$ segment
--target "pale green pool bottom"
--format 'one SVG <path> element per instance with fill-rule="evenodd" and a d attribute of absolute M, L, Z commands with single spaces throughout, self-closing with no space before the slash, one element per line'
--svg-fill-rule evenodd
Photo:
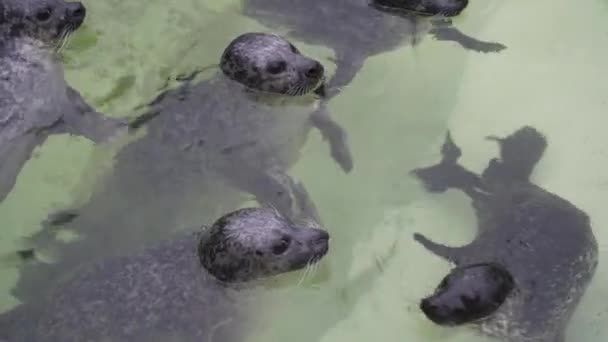
<path fill-rule="evenodd" d="M 469 53 L 452 44 L 428 39 L 414 49 L 408 47 L 371 58 L 351 85 L 331 105 L 332 114 L 347 129 L 355 159 L 355 171 L 345 176 L 330 158 L 326 144 L 313 132 L 294 173 L 307 185 L 332 236 L 331 250 L 314 277 L 298 285 L 270 291 L 261 317 L 249 342 L 432 341 L 476 342 L 489 341 L 468 329 L 442 329 L 428 322 L 417 309 L 417 302 L 434 288 L 449 266 L 414 243 L 410 235 L 416 230 L 454 245 L 467 243 L 473 237 L 475 221 L 467 199 L 454 191 L 440 196 L 428 196 L 407 173 L 412 168 L 435 161 L 444 132 L 449 127 L 464 153 L 463 164 L 479 171 L 496 152 L 495 146 L 482 140 L 486 134 L 504 134 L 529 123 L 548 135 L 549 147 L 533 178 L 538 184 L 572 201 L 590 214 L 602 251 L 597 276 L 570 327 L 568 341 L 605 341 L 608 336 L 608 305 L 605 300 L 608 269 L 602 261 L 606 254 L 608 215 L 602 207 L 608 194 L 606 171 L 608 152 L 605 129 L 608 104 L 605 62 L 608 58 L 608 6 L 601 0 L 584 0 L 574 6 L 566 0 L 509 1 L 492 0 L 472 3 L 457 26 L 473 36 L 506 44 L 509 48 L 498 56 Z M 166 75 L 216 63 L 225 44 L 238 33 L 264 28 L 240 16 L 209 12 L 209 3 L 217 10 L 234 8 L 236 1 L 180 0 L 168 5 L 166 1 L 156 0 L 145 4 L 84 1 L 90 11 L 84 33 L 96 44 L 84 49 L 69 51 L 68 80 L 103 112 L 123 115 L 153 96 Z M 0 205 L 0 252 L 13 251 L 19 238 L 36 230 L 47 213 L 85 199 L 102 168 L 111 164 L 112 146 L 95 149 L 86 140 L 67 137 L 53 137 L 24 169 L 11 196 Z M 0 266 L 0 311 L 16 303 L 7 293 L 17 277 L 14 268 Z M 347 285 L 366 267 L 378 268 L 377 279 L 365 291 Z M 330 49 L 296 43 L 307 54 L 320 59 L 332 70 Z M 395 245 L 395 255 L 380 267 L 377 260 Z M 122 81 L 123 86 L 111 102 L 103 101 Z M 298 283 L 302 273 L 285 277 L 280 281 Z"/>

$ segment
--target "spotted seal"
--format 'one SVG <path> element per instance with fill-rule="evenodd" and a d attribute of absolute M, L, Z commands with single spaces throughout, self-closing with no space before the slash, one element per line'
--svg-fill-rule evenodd
<path fill-rule="evenodd" d="M 246 315 L 245 298 L 241 297 L 245 285 L 258 280 L 301 269 L 322 259 L 328 251 L 329 235 L 312 221 L 305 225 L 296 225 L 271 208 L 243 208 L 222 216 L 209 228 L 203 230 L 197 242 L 191 231 L 146 250 L 140 254 L 102 261 L 90 267 L 86 267 L 62 283 L 49 298 L 34 307 L 41 311 L 28 311 L 29 307 L 16 309 L 0 317 L 0 336 L 11 341 L 48 341 L 77 342 L 88 341 L 139 342 L 150 341 L 235 342 L 243 339 L 239 327 Z M 247 290 L 243 296 L 252 294 Z"/>
<path fill-rule="evenodd" d="M 407 43 L 416 44 L 428 33 L 438 40 L 456 42 L 466 49 L 481 52 L 498 52 L 504 49 L 504 45 L 497 43 L 480 41 L 466 35 L 453 26 L 450 18 L 458 15 L 468 6 L 468 0 L 335 0 L 331 1 L 321 0 L 243 0 L 243 8 L 244 14 L 271 28 L 288 30 L 290 36 L 311 44 L 321 44 L 331 48 L 335 51 L 337 67 L 336 73 L 328 83 L 328 98 L 335 96 L 341 88 L 350 83 L 368 57 L 393 50 Z"/>
<path fill-rule="evenodd" d="M 190 80 L 175 89 L 166 90 L 151 102 L 147 111 L 130 122 L 132 128 L 140 127 L 148 129 L 145 136 L 123 148 L 116 157 L 114 167 L 90 200 L 75 211 L 67 211 L 69 215 L 55 215 L 72 222 L 61 225 L 50 225 L 31 238 L 42 246 L 57 246 L 56 264 L 29 263 L 23 266 L 19 284 L 12 293 L 26 302 L 44 291 L 39 285 L 70 269 L 76 264 L 101 256 L 119 254 L 135 246 L 152 242 L 169 234 L 167 227 L 180 226 L 184 221 L 180 219 L 182 213 L 190 220 L 203 220 L 240 205 L 244 193 L 253 194 L 259 202 L 269 204 L 291 219 L 320 219 L 314 204 L 304 186 L 290 177 L 287 171 L 295 162 L 310 130 L 316 126 L 328 140 L 337 159 L 346 171 L 351 167 L 350 154 L 342 129 L 327 116 L 315 111 L 320 96 L 314 93 L 323 84 L 324 68 L 319 62 L 305 56 L 291 43 L 278 35 L 250 32 L 236 37 L 227 47 L 221 56 L 221 70 L 210 79 L 198 81 Z M 53 233 L 56 227 L 71 229 L 81 234 L 81 240 L 68 244 L 55 240 Z"/>
<path fill-rule="evenodd" d="M 415 234 L 415 239 L 431 252 L 455 264 L 455 268 L 443 280 L 433 295 L 421 301 L 420 306 L 425 315 L 438 324 L 451 325 L 474 323 L 484 333 L 509 342 L 564 342 L 567 325 L 593 277 L 598 263 L 598 247 L 587 214 L 568 201 L 530 182 L 529 178 L 536 164 L 542 156 L 547 145 L 545 137 L 533 127 L 525 126 L 505 138 L 489 137 L 500 144 L 500 158 L 493 158 L 480 177 L 456 163 L 462 152 L 448 134 L 442 149 L 443 157 L 439 165 L 413 170 L 429 191 L 436 193 L 452 188 L 461 190 L 471 198 L 478 222 L 477 236 L 470 244 L 460 247 L 450 247 L 436 243 L 420 234 Z"/>
<path fill-rule="evenodd" d="M 66 84 L 61 63 L 58 59 L 56 52 L 59 47 L 63 46 L 68 36 L 80 27 L 86 15 L 86 8 L 80 2 L 66 2 L 62 0 L 3 0 L 0 4 L 0 161 L 0 201 L 4 200 L 13 187 L 20 171 L 36 147 L 43 143 L 49 135 L 67 133 L 83 136 L 95 142 L 105 141 L 127 123 L 120 120 L 108 118 L 93 110 L 83 99 L 77 91 Z"/>

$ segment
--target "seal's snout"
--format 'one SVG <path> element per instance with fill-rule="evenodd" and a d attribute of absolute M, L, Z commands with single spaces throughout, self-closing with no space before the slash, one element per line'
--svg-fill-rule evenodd
<path fill-rule="evenodd" d="M 327 243 L 329 241 L 330 237 L 329 233 L 323 230 L 319 230 L 321 229 L 317 230 L 317 234 L 318 236 L 316 241 L 319 242 L 323 243 Z"/>
<path fill-rule="evenodd" d="M 420 308 L 427 318 L 439 325 L 456 325 L 457 323 L 454 319 L 454 312 L 445 306 L 434 303 L 430 298 L 424 298 L 420 303 Z"/>
<path fill-rule="evenodd" d="M 330 237 L 329 233 L 323 230 L 319 229 L 315 229 L 314 232 L 315 236 L 311 240 L 311 246 L 314 251 L 316 255 L 320 257 L 325 255 L 329 248 L 329 243 Z"/>
<path fill-rule="evenodd" d="M 313 79 L 318 79 L 322 77 L 324 73 L 324 67 L 319 62 L 315 61 L 312 64 L 305 72 L 306 77 Z"/>
<path fill-rule="evenodd" d="M 72 2 L 67 4 L 66 9 L 66 18 L 69 22 L 77 27 L 81 25 L 85 19 L 86 13 L 86 8 L 82 3 L 78 2 Z"/>

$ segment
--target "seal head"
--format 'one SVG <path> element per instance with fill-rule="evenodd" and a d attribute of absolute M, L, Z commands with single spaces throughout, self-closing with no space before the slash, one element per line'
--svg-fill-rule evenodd
<path fill-rule="evenodd" d="M 275 210 L 270 208 L 244 208 L 223 216 L 202 234 L 198 249 L 200 262 L 211 275 L 223 282 L 243 282 L 276 275 L 301 269 L 320 260 L 328 251 L 329 234 L 325 231 L 318 228 L 317 224 L 310 222 L 306 225 L 297 225 L 287 220 Z"/>
<path fill-rule="evenodd" d="M 222 72 L 229 78 L 240 83 L 250 89 L 269 93 L 293 96 L 305 95 L 321 86 L 324 76 L 324 67 L 317 61 L 305 56 L 291 43 L 278 35 L 254 32 L 240 35 L 231 42 L 222 54 L 220 65 Z"/>
<path fill-rule="evenodd" d="M 83 22 L 86 15 L 86 10 L 83 4 L 79 2 L 67 2 L 60 0 L 34 0 L 30 1 L 14 0 L 9 0 L 0 2 L 0 34 L 4 38 L 16 38 L 27 37 L 35 39 L 47 44 L 55 44 L 64 40 L 66 36 L 80 27 Z"/>
<path fill-rule="evenodd" d="M 386 10 L 392 12 L 399 12 L 410 13 L 423 16 L 436 16 L 453 17 L 459 15 L 468 5 L 468 0 L 373 0 L 373 5 L 380 10 Z"/>
<path fill-rule="evenodd" d="M 419 307 L 429 319 L 438 325 L 452 326 L 470 323 L 484 318 L 495 312 L 504 302 L 514 288 L 514 281 L 512 275 L 502 266 L 492 263 L 482 263 L 454 268 L 442 281 L 432 295 L 422 300 Z"/>

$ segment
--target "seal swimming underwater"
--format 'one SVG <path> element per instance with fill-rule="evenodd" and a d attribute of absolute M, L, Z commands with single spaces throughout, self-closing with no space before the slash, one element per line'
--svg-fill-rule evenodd
<path fill-rule="evenodd" d="M 449 18 L 460 14 L 468 5 L 468 0 L 335 0 L 331 1 L 321 0 L 243 0 L 243 13 L 269 27 L 278 29 L 285 28 L 290 36 L 311 44 L 321 44 L 331 48 L 335 51 L 337 71 L 328 84 L 328 98 L 335 96 L 341 87 L 348 85 L 362 67 L 365 60 L 369 57 L 393 50 L 407 43 L 414 45 L 418 43 L 425 34 L 429 33 L 438 40 L 456 42 L 466 49 L 481 52 L 498 52 L 504 49 L 504 45 L 497 43 L 480 41 L 466 35 L 453 27 Z"/>
<path fill-rule="evenodd" d="M 415 234 L 415 239 L 431 252 L 455 264 L 456 268 L 445 278 L 434 294 L 421 302 L 421 308 L 428 317 L 436 323 L 449 325 L 475 323 L 483 333 L 511 342 L 564 342 L 566 328 L 595 273 L 598 261 L 598 247 L 587 214 L 566 200 L 531 183 L 529 179 L 534 167 L 542 156 L 547 145 L 545 137 L 534 128 L 526 126 L 505 138 L 489 137 L 500 144 L 500 158 L 493 158 L 481 176 L 463 168 L 456 162 L 462 153 L 448 134 L 442 149 L 443 157 L 439 165 L 413 170 L 430 192 L 443 192 L 450 188 L 458 189 L 470 196 L 478 221 L 478 232 L 473 242 L 463 247 L 449 247 L 432 241 L 420 234 Z"/>
<path fill-rule="evenodd" d="M 180 226 L 177 222 L 180 213 L 186 212 L 187 219 L 202 220 L 237 207 L 244 201 L 242 193 L 253 194 L 258 202 L 270 204 L 291 219 L 319 219 L 317 211 L 304 186 L 291 178 L 286 172 L 297 160 L 310 130 L 315 126 L 328 136 L 333 150 L 349 151 L 340 127 L 327 117 L 310 117 L 320 99 L 313 92 L 323 84 L 324 69 L 320 63 L 301 54 L 294 45 L 277 35 L 262 33 L 246 33 L 234 39 L 226 48 L 221 58 L 221 71 L 210 79 L 196 83 L 190 81 L 177 88 L 163 92 L 150 105 L 149 110 L 133 122 L 132 126 L 142 125 L 148 130 L 145 136 L 123 148 L 115 158 L 115 166 L 89 201 L 69 216 L 70 223 L 66 227 L 83 235 L 81 240 L 66 244 L 54 239 L 52 226 L 48 226 L 33 237 L 43 247 L 57 245 L 57 264 L 28 263 L 22 267 L 19 284 L 12 293 L 26 302 L 44 291 L 38 284 L 50 281 L 56 276 L 72 269 L 74 265 L 102 256 L 117 254 L 130 250 L 135 246 L 153 242 L 168 235 L 167 227 Z M 340 159 L 347 170 L 350 162 Z"/>
<path fill-rule="evenodd" d="M 0 202 L 4 200 L 13 187 L 20 171 L 31 156 L 33 150 L 44 142 L 49 135 L 67 133 L 83 136 L 95 142 L 104 141 L 115 134 L 123 124 L 122 120 L 108 118 L 94 111 L 83 99 L 78 92 L 65 83 L 62 66 L 56 54 L 57 48 L 63 46 L 68 36 L 82 25 L 86 15 L 86 8 L 80 2 L 66 2 L 62 0 L 3 0 L 0 4 L 0 196 Z"/>
<path fill-rule="evenodd" d="M 102 261 L 91 267 L 86 267 L 65 281 L 45 301 L 31 304 L 0 316 L 0 337 L 10 341 L 67 342 L 100 341 L 125 342 L 163 342 L 172 341 L 195 342 L 234 342 L 246 340 L 240 328 L 247 316 L 246 299 L 251 293 L 243 288 L 253 281 L 304 268 L 321 260 L 328 251 L 329 234 L 312 221 L 305 225 L 295 225 L 272 208 L 247 208 L 234 211 L 221 217 L 209 228 L 203 230 L 198 240 L 189 232 L 178 238 L 160 244 L 137 255 Z"/>

